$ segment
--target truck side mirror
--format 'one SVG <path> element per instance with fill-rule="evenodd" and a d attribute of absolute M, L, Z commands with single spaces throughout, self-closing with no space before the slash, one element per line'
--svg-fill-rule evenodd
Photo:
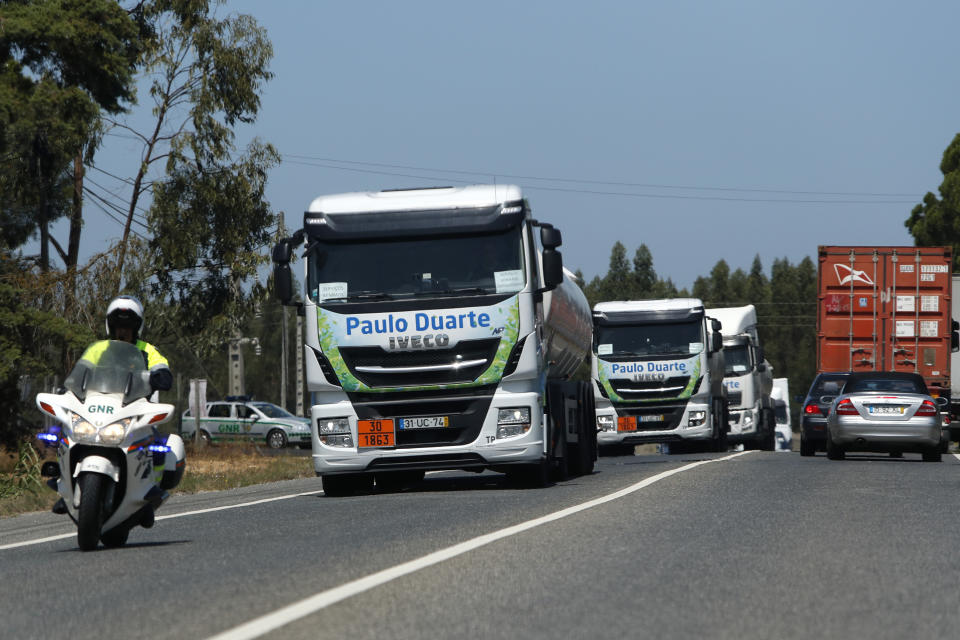
<path fill-rule="evenodd" d="M 759 372 L 765 372 L 767 368 L 764 362 L 760 361 L 756 366 L 756 370 Z"/>
<path fill-rule="evenodd" d="M 291 243 L 290 239 L 283 239 L 273 248 L 274 276 L 274 287 L 276 296 L 282 305 L 288 306 L 293 296 L 292 276 L 289 262 L 292 251 Z"/>
<path fill-rule="evenodd" d="M 541 243 L 544 249 L 555 249 L 562 245 L 562 235 L 559 229 L 544 224 L 540 229 Z"/>
<path fill-rule="evenodd" d="M 543 291 L 549 291 L 557 287 L 563 280 L 564 275 L 562 264 L 562 254 L 554 249 L 544 249 L 542 255 L 542 259 L 544 286 Z"/>
<path fill-rule="evenodd" d="M 710 349 L 711 353 L 716 353 L 721 351 L 723 347 L 723 339 L 722 334 L 718 331 L 714 331 L 711 335 L 711 342 Z"/>
<path fill-rule="evenodd" d="M 956 352 L 960 351 L 960 322 L 952 319 L 951 326 L 951 351 Z"/>

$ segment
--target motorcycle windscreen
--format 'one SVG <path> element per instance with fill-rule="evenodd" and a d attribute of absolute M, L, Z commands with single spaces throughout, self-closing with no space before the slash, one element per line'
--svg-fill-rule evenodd
<path fill-rule="evenodd" d="M 152 392 L 147 371 L 142 352 L 134 345 L 126 342 L 105 340 L 95 343 L 86 350 L 65 381 L 65 387 L 84 402 L 87 392 L 114 393 L 122 394 L 124 406 L 138 399 L 148 397 Z"/>

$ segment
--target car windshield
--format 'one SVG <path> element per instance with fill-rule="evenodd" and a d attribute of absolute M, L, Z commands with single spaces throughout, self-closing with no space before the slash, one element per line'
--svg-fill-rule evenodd
<path fill-rule="evenodd" d="M 385 239 L 344 242 L 328 242 L 317 240 L 308 250 L 308 279 L 309 295 L 314 302 L 334 302 L 419 297 L 437 297 L 459 293 L 511 293 L 521 291 L 526 283 L 520 227 L 481 235 Z"/>
<path fill-rule="evenodd" d="M 282 407 L 269 403 L 254 403 L 251 405 L 270 418 L 294 418 L 295 416 Z"/>
<path fill-rule="evenodd" d="M 843 390 L 844 394 L 859 392 L 877 392 L 910 393 L 926 394 L 927 390 L 921 379 L 902 378 L 904 379 L 879 378 L 873 379 L 869 378 L 851 379 L 845 386 Z"/>
<path fill-rule="evenodd" d="M 698 321 L 667 324 L 621 325 L 598 325 L 597 330 L 597 356 L 611 355 L 615 356 L 670 355 L 688 355 L 698 353 L 703 350 L 702 323 Z"/>
<path fill-rule="evenodd" d="M 840 376 L 823 376 L 815 380 L 809 395 L 815 398 L 824 395 L 837 395 L 841 390 L 846 380 L 847 376 L 842 375 Z"/>
<path fill-rule="evenodd" d="M 106 340 L 94 343 L 86 350 L 65 381 L 64 386 L 82 401 L 90 391 L 108 394 L 124 394 L 123 403 L 127 404 L 137 399 L 148 397 L 153 392 L 147 376 L 143 354 L 135 345 L 121 341 Z"/>
<path fill-rule="evenodd" d="M 750 370 L 750 362 L 749 351 L 746 345 L 736 345 L 734 346 L 724 346 L 723 351 L 725 363 L 725 376 L 742 376 Z"/>

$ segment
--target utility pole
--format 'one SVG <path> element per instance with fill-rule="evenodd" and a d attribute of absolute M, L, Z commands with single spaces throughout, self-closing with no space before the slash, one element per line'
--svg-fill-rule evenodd
<path fill-rule="evenodd" d="M 286 399 L 287 393 L 287 307 L 283 305 L 282 310 L 281 353 L 281 399 L 280 404 L 285 410 L 287 407 Z"/>

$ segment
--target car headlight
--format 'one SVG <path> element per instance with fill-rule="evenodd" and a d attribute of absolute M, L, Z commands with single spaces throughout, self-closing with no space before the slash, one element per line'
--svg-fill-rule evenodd
<path fill-rule="evenodd" d="M 78 442 L 95 442 L 97 431 L 95 427 L 90 423 L 74 412 L 71 416 L 71 435 L 74 440 Z"/>

